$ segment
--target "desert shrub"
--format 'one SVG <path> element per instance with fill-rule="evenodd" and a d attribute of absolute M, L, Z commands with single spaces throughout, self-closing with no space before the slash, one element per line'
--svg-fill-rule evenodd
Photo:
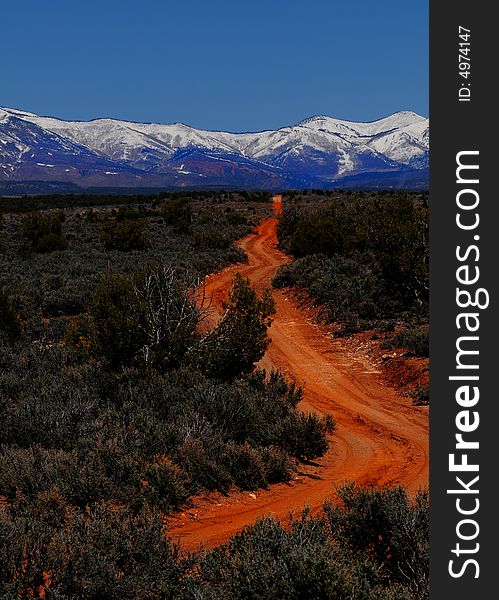
<path fill-rule="evenodd" d="M 150 243 L 146 233 L 146 223 L 143 219 L 135 218 L 119 218 L 113 219 L 109 219 L 104 223 L 102 231 L 102 239 L 105 249 L 109 251 L 114 250 L 125 252 L 143 250 L 147 249 Z"/>
<path fill-rule="evenodd" d="M 263 465 L 265 470 L 265 479 L 267 483 L 285 482 L 290 480 L 296 468 L 290 459 L 289 455 L 284 449 L 277 446 L 271 446 L 267 447 L 264 447 L 261 452 Z"/>
<path fill-rule="evenodd" d="M 270 341 L 267 334 L 274 305 L 269 291 L 265 291 L 260 299 L 246 280 L 236 274 L 233 288 L 225 308 L 225 314 L 214 329 L 200 339 L 197 329 L 204 310 L 205 295 L 202 287 L 182 280 L 174 270 L 161 267 L 151 267 L 128 278 L 113 274 L 106 277 L 96 289 L 86 314 L 74 320 L 67 333 L 67 339 L 86 352 L 108 362 L 112 368 L 141 365 L 161 371 L 165 371 L 181 364 L 184 359 L 209 375 L 228 380 L 251 371 L 256 363 L 263 355 Z"/>
<path fill-rule="evenodd" d="M 69 244 L 63 261 L 59 252 L 43 253 L 23 252 L 19 231 L 23 216 L 16 214 L 5 215 L 2 225 L 2 232 L 5 239 L 5 252 L 0 255 L 3 266 L 1 284 L 8 291 L 18 311 L 22 314 L 24 319 L 41 313 L 49 318 L 67 315 L 73 316 L 85 310 L 96 286 L 109 271 L 129 276 L 149 264 L 173 266 L 180 272 L 198 273 L 202 276 L 217 270 L 231 263 L 244 260 L 244 252 L 231 244 L 241 236 L 241 226 L 233 226 L 224 221 L 222 228 L 224 237 L 230 238 L 230 244 L 221 248 L 198 247 L 192 235 L 178 235 L 147 207 L 142 211 L 141 206 L 131 206 L 137 199 L 111 197 L 106 201 L 110 204 L 127 203 L 124 220 L 120 220 L 120 210 L 111 220 L 134 221 L 147 221 L 147 236 L 151 243 L 147 248 L 135 251 L 106 250 L 102 242 L 102 227 L 109 219 L 110 212 L 106 206 L 94 212 L 95 219 L 91 221 L 79 217 L 80 212 L 85 215 L 91 211 L 64 211 L 63 233 Z M 210 227 L 201 218 L 207 207 L 197 209 L 196 216 L 199 220 L 195 230 L 202 232 L 204 227 Z M 46 201 L 46 205 L 62 206 L 60 197 L 52 197 Z M 88 206 L 103 201 L 97 197 L 87 197 Z M 28 204 L 45 206 L 45 202 L 30 199 Z M 78 202 L 78 198 L 67 197 L 66 203 Z M 19 199 L 19 209 L 24 205 L 24 199 Z M 131 218 L 131 213 L 139 216 Z"/>
<path fill-rule="evenodd" d="M 39 493 L 51 489 L 55 483 L 63 478 L 65 472 L 72 467 L 72 455 L 59 450 L 46 450 L 39 446 L 23 449 L 18 449 L 2 446 L 0 450 L 0 458 L 2 465 L 0 472 L 0 494 L 12 499 L 19 493 L 25 496 L 35 496 Z"/>
<path fill-rule="evenodd" d="M 115 274 L 108 274 L 97 287 L 90 303 L 88 314 L 84 314 L 74 320 L 68 330 L 67 339 L 95 356 L 104 358 L 115 368 L 128 364 L 135 358 L 140 349 L 140 340 L 137 340 L 138 314 L 137 307 L 131 302 L 133 291 L 131 283 L 128 278 Z"/>
<path fill-rule="evenodd" d="M 245 226 L 249 223 L 247 217 L 239 212 L 231 210 L 230 207 L 224 211 L 224 215 L 225 219 L 230 225 L 235 226 Z"/>
<path fill-rule="evenodd" d="M 41 366 L 39 362 L 35 367 L 32 363 L 32 381 L 24 381 L 10 370 L 10 382 L 6 381 L 6 376 L 2 381 L 3 388 L 1 396 L 9 400 L 9 408 L 4 417 L 4 429 L 0 439 L 26 447 L 32 444 L 39 444 L 46 448 L 70 449 L 75 437 L 80 432 L 80 424 L 90 421 L 97 416 L 97 392 L 88 380 L 76 381 L 61 376 L 56 377 L 37 371 Z M 19 394 L 14 403 L 11 401 Z"/>
<path fill-rule="evenodd" d="M 261 455 L 258 449 L 254 448 L 247 443 L 241 444 L 229 443 L 225 450 L 224 463 L 234 479 L 235 483 L 242 489 L 256 489 L 266 486 L 265 470 Z"/>
<path fill-rule="evenodd" d="M 346 200 L 340 199 L 311 208 L 286 208 L 278 226 L 278 236 L 281 247 L 296 257 L 295 263 L 281 267 L 274 280 L 275 287 L 298 286 L 305 290 L 317 303 L 325 306 L 329 321 L 341 324 L 345 333 L 372 327 L 384 321 L 396 318 L 406 322 L 417 320 L 424 323 L 427 319 L 428 300 L 428 208 L 418 204 L 406 194 L 375 194 Z"/>
<path fill-rule="evenodd" d="M 422 327 L 416 327 L 398 333 L 389 339 L 383 342 L 381 346 L 386 349 L 391 349 L 401 347 L 406 348 L 411 353 L 416 356 L 423 357 L 429 357 L 429 332 L 428 328 Z"/>
<path fill-rule="evenodd" d="M 138 599 L 166 598 L 182 600 L 231 598 L 348 598 L 388 600 L 420 600 L 409 580 L 377 563 L 370 546 L 366 552 L 335 537 L 329 518 L 307 516 L 287 528 L 270 519 L 249 529 L 219 549 L 184 559 L 165 535 L 164 515 L 181 507 L 191 494 L 204 490 L 228 491 L 235 485 L 248 489 L 290 479 L 298 460 L 321 455 L 327 448 L 331 421 L 301 414 L 297 408 L 302 392 L 278 373 L 248 372 L 251 357 L 243 346 L 227 345 L 239 352 L 231 379 L 214 377 L 189 357 L 175 365 L 159 357 L 144 368 L 143 338 L 138 346 L 127 328 L 145 325 L 143 304 L 157 312 L 157 289 L 149 296 L 137 282 L 145 283 L 146 265 L 174 265 L 182 290 L 186 273 L 207 273 L 244 258 L 241 250 L 194 240 L 197 232 L 212 234 L 215 221 L 232 241 L 247 232 L 247 224 L 219 207 L 239 194 L 196 192 L 190 233 L 178 233 L 141 204 L 158 208 L 165 198 L 79 196 L 6 199 L 6 205 L 17 214 L 6 214 L 2 226 L 6 242 L 2 262 L 2 283 L 23 319 L 21 335 L 13 345 L 0 334 L 0 598 L 39 597 L 58 599 Z M 84 218 L 84 211 L 65 211 L 64 233 L 69 242 L 64 262 L 57 253 L 22 253 L 18 231 L 24 210 L 99 206 L 92 218 Z M 100 224 L 108 219 L 110 205 L 127 207 L 111 214 L 118 223 L 147 221 L 151 245 L 135 253 L 103 249 Z M 247 289 L 236 303 L 223 340 L 236 336 L 244 315 L 256 318 L 256 336 L 240 329 L 261 351 L 266 311 Z M 107 355 L 89 351 L 92 310 L 105 324 L 101 341 Z M 84 309 L 74 341 L 86 351 L 79 351 L 62 339 L 69 319 Z M 268 202 L 268 194 L 246 193 L 246 200 Z M 127 313 L 126 297 L 134 296 L 140 310 Z M 149 357 L 176 345 L 151 347 Z M 118 356 L 132 357 L 124 366 Z M 396 539 L 396 526 L 392 528 L 391 539 Z M 171 364 L 167 369 L 152 365 Z"/>
<path fill-rule="evenodd" d="M 4 290 L 0 288 L 0 335 L 4 334 L 11 343 L 18 339 L 21 333 L 21 326 L 19 317 L 8 294 Z"/>
<path fill-rule="evenodd" d="M 47 449 L 37 445 L 30 448 L 15 449 L 7 447 L 2 447 L 0 456 L 4 462 L 0 471 L 0 493 L 12 501 L 19 495 L 29 498 L 34 499 L 41 493 L 47 493 L 57 488 L 62 498 L 73 506 L 84 507 L 106 496 L 111 497 L 117 497 L 112 479 L 105 473 L 102 463 L 98 461 L 82 460 L 78 457 L 76 452 L 66 452 L 61 450 Z"/>
<path fill-rule="evenodd" d="M 298 258 L 313 254 L 325 254 L 330 256 L 344 252 L 347 247 L 352 247 L 347 237 L 349 233 L 347 229 L 347 212 L 340 207 L 333 203 L 326 207 L 322 206 L 311 211 L 297 211 L 292 209 L 289 218 L 285 211 L 278 225 L 278 237 L 285 244 L 286 250 Z"/>
<path fill-rule="evenodd" d="M 145 211 L 142 206 L 141 208 L 126 206 L 120 206 L 115 214 L 115 221 L 126 221 L 130 220 L 143 219 Z"/>
<path fill-rule="evenodd" d="M 267 380 L 262 371 L 228 382 L 211 379 L 191 368 L 174 369 L 163 374 L 150 370 L 105 371 L 99 363 L 87 364 L 84 356 L 64 346 L 42 347 L 30 344 L 23 348 L 2 346 L 0 350 L 0 405 L 2 457 L 0 461 L 0 494 L 13 500 L 19 492 L 32 499 L 56 486 L 64 502 L 81 509 L 100 501 L 113 502 L 138 510 L 147 505 L 169 510 L 178 506 L 190 495 L 202 489 L 227 491 L 234 485 L 253 488 L 289 479 L 294 470 L 290 458 L 313 452 L 303 448 L 303 436 L 310 435 L 315 455 L 327 450 L 326 429 L 311 430 L 296 409 L 301 392 L 275 372 Z M 323 437 L 321 444 L 316 437 L 321 430 Z"/>
<path fill-rule="evenodd" d="M 227 469 L 220 459 L 223 452 L 223 446 L 222 442 L 217 448 L 206 448 L 203 440 L 198 438 L 188 437 L 174 451 L 175 458 L 178 463 L 190 476 L 189 489 L 190 493 L 196 493 L 199 489 L 214 490 L 219 490 L 226 494 L 233 483 L 233 478 Z"/>
<path fill-rule="evenodd" d="M 197 328 L 202 314 L 197 305 L 198 292 L 195 286 L 180 278 L 172 268 L 156 266 L 142 270 L 129 277 L 113 274 L 106 276 L 96 289 L 87 313 L 74 321 L 68 331 L 67 338 L 93 355 L 104 359 L 114 368 L 133 365 L 141 365 L 163 371 L 178 365 L 186 353 L 198 339 Z"/>
<path fill-rule="evenodd" d="M 139 308 L 138 321 L 138 329 L 142 334 L 143 342 L 140 353 L 145 364 L 161 371 L 177 366 L 185 355 L 199 339 L 197 328 L 201 320 L 203 312 L 204 291 L 200 281 L 185 275 L 182 279 L 174 269 L 156 266 L 135 274 L 132 278 L 133 297 Z"/>
<path fill-rule="evenodd" d="M 37 212 L 33 212 L 26 215 L 21 222 L 21 236 L 24 249 L 30 252 L 41 253 L 46 253 L 58 250 L 65 250 L 67 247 L 67 242 L 62 233 L 63 214 L 59 213 L 54 215 L 48 215 Z"/>
<path fill-rule="evenodd" d="M 0 545 L 0 564 L 3 597 L 34 597 L 69 598 L 90 600 L 139 599 L 150 600 L 160 597 L 173 598 L 180 587 L 180 580 L 190 563 L 180 558 L 177 548 L 165 537 L 161 514 L 146 510 L 134 515 L 102 503 L 94 505 L 90 510 L 68 512 L 56 491 L 39 497 L 36 505 L 19 500 L 11 507 L 0 510 L 0 530 L 3 535 Z"/>
<path fill-rule="evenodd" d="M 140 364 L 163 372 L 179 365 L 184 358 L 211 376 L 229 379 L 251 371 L 258 360 L 262 357 L 269 342 L 267 332 L 274 307 L 270 292 L 265 292 L 259 300 L 247 281 L 237 276 L 223 317 L 215 328 L 200 340 L 197 330 L 203 313 L 204 292 L 202 288 L 181 279 L 174 269 L 151 267 L 128 278 L 112 274 L 107 276 L 96 289 L 87 314 L 75 319 L 68 331 L 67 339 L 91 354 L 104 359 L 114 368 Z"/>
<path fill-rule="evenodd" d="M 144 471 L 142 481 L 145 488 L 145 497 L 155 505 L 159 506 L 164 510 L 170 509 L 179 506 L 189 495 L 187 490 L 188 478 L 184 471 L 165 457 L 157 457 L 155 461 L 148 465 Z"/>
<path fill-rule="evenodd" d="M 276 288 L 296 285 L 306 290 L 317 303 L 326 307 L 328 320 L 332 322 L 340 322 L 344 327 L 349 327 L 353 330 L 364 328 L 379 319 L 395 315 L 400 307 L 386 292 L 381 274 L 374 265 L 364 264 L 362 258 L 354 252 L 348 256 L 339 256 L 332 258 L 322 255 L 313 255 L 302 258 L 280 269 L 272 282 Z"/>
<path fill-rule="evenodd" d="M 33 597 L 88 599 L 143 599 L 164 598 L 180 600 L 209 599 L 313 600 L 319 598 L 327 600 L 425 600 L 428 596 L 428 497 L 421 495 L 412 503 L 401 490 L 365 489 L 348 486 L 339 492 L 342 498 L 342 505 L 326 504 L 322 513 L 313 516 L 307 511 L 283 524 L 272 518 L 261 519 L 215 549 L 184 557 L 166 535 L 162 514 L 147 507 L 132 512 L 110 503 L 98 502 L 84 510 L 69 509 L 56 489 L 40 493 L 32 500 L 19 494 L 10 504 L 0 504 L 0 584 L 3 597 Z"/>
<path fill-rule="evenodd" d="M 191 226 L 193 218 L 193 214 L 192 205 L 190 199 L 180 197 L 168 200 L 163 206 L 161 210 L 161 214 L 165 223 L 171 227 L 178 234 L 187 234 L 191 232 Z"/>
<path fill-rule="evenodd" d="M 285 600 L 322 598 L 326 599 L 351 597 L 353 578 L 346 564 L 334 558 L 325 528 L 319 523 L 305 517 L 293 522 L 288 532 L 278 522 L 271 518 L 261 520 L 235 536 L 227 543 L 207 555 L 200 563 L 200 581 L 204 583 L 204 587 L 212 588 L 214 597 L 222 597 L 230 599 L 263 598 L 270 600 Z M 359 595 L 355 598 L 365 598 L 365 595 Z"/>
<path fill-rule="evenodd" d="M 398 501 L 391 496 L 389 491 L 378 490 L 380 509 L 373 512 L 388 513 L 390 517 L 380 520 L 381 529 L 370 530 L 371 520 L 366 525 L 369 541 L 378 535 L 389 537 L 396 544 L 397 558 L 403 561 L 398 572 L 394 561 L 395 571 L 385 567 L 385 558 L 377 557 L 372 544 L 359 549 L 355 540 L 338 525 L 338 521 L 354 520 L 352 513 L 362 510 L 359 505 L 344 507 L 325 506 L 326 516 L 312 516 L 306 511 L 298 518 L 292 518 L 284 526 L 272 518 L 263 519 L 244 529 L 225 544 L 201 557 L 196 579 L 188 582 L 191 597 L 224 598 L 235 600 L 263 598 L 267 600 L 321 599 L 330 600 L 421 600 L 428 597 L 427 565 L 427 532 L 428 506 L 421 497 L 413 506 L 406 497 Z M 414 559 L 422 559 L 415 572 L 409 569 L 405 578 L 399 572 L 413 563 Z M 418 545 L 412 555 L 405 554 L 408 544 L 416 540 Z"/>
<path fill-rule="evenodd" d="M 137 512 L 148 506 L 172 511 L 190 495 L 202 489 L 227 491 L 236 484 L 256 486 L 289 479 L 293 469 L 294 448 L 287 445 L 283 423 L 292 418 L 299 420 L 297 405 L 302 393 L 278 374 L 249 373 L 266 346 L 270 301 L 256 296 L 245 281 L 239 284 L 227 308 L 227 317 L 217 335 L 232 350 L 230 379 L 215 378 L 194 359 L 199 341 L 198 325 L 202 310 L 197 293 L 199 279 L 188 274 L 209 271 L 241 257 L 241 250 L 197 247 L 190 233 L 179 236 L 156 217 L 134 206 L 113 212 L 116 223 L 148 219 L 153 246 L 136 253 L 105 252 L 100 241 L 100 224 L 111 212 L 102 208 L 90 222 L 79 214 L 67 213 L 64 228 L 70 242 L 67 262 L 54 254 L 21 255 L 18 233 L 20 217 L 8 215 L 2 224 L 9 240 L 4 271 L 10 297 L 23 314 L 22 343 L 11 344 L 0 335 L 0 444 L 7 459 L 0 466 L 0 480 L 10 503 L 20 494 L 32 502 L 56 489 L 62 501 L 72 510 L 86 510 L 97 502 L 110 502 Z M 221 218 L 225 233 L 233 237 L 248 229 L 242 217 L 227 218 L 232 213 L 219 208 L 199 210 L 193 217 L 195 231 L 201 231 Z M 258 465 L 258 477 L 250 483 L 233 465 L 245 463 Z M 244 333 L 244 343 L 236 339 L 240 331 Z"/>
<path fill-rule="evenodd" d="M 290 414 L 283 423 L 282 432 L 282 443 L 285 449 L 292 455 L 302 459 L 311 459 L 322 456 L 327 450 L 328 444 L 326 434 L 334 432 L 335 424 L 331 416 L 327 416 L 322 418 L 313 413 L 306 414 L 302 413 Z"/>
<path fill-rule="evenodd" d="M 409 392 L 409 395 L 412 399 L 414 405 L 419 406 L 425 406 L 429 405 L 430 400 L 429 395 L 429 385 L 428 384 L 424 385 L 419 385 Z"/>
<path fill-rule="evenodd" d="M 231 244 L 231 239 L 230 234 L 226 233 L 223 228 L 223 225 L 219 224 L 212 224 L 211 226 L 202 228 L 202 230 L 193 232 L 193 240 L 197 248 L 204 249 L 221 249 L 221 250 L 229 248 Z"/>
<path fill-rule="evenodd" d="M 191 235 L 196 248 L 204 250 L 227 250 L 232 244 L 234 237 L 240 238 L 251 232 L 246 216 L 235 211 L 229 207 L 224 210 L 212 208 L 199 214 L 193 219 Z M 245 257 L 240 257 L 244 261 Z"/>
<path fill-rule="evenodd" d="M 395 581 L 407 587 L 419 598 L 426 597 L 428 592 L 428 542 L 429 528 L 428 497 L 427 493 L 419 493 L 414 503 L 410 501 L 407 492 L 401 487 L 390 489 L 366 489 L 352 484 L 344 487 L 339 492 L 342 508 L 326 505 L 325 512 L 335 536 L 349 546 L 355 555 L 366 554 L 372 556 L 388 580 Z"/>
<path fill-rule="evenodd" d="M 81 297 L 79 287 L 77 282 L 59 281 L 53 283 L 49 282 L 41 299 L 40 306 L 42 314 L 46 317 L 72 316 L 80 314 L 85 308 L 87 299 Z"/>
<path fill-rule="evenodd" d="M 228 302 L 224 305 L 225 313 L 215 328 L 201 340 L 193 359 L 202 370 L 211 376 L 227 379 L 252 371 L 256 363 L 264 354 L 270 342 L 267 333 L 275 307 L 271 294 L 267 289 L 259 299 L 247 280 L 239 274 L 235 275 L 233 286 Z"/>
<path fill-rule="evenodd" d="M 251 232 L 245 216 L 233 211 L 229 208 L 224 210 L 216 209 L 207 210 L 197 216 L 193 222 L 192 237 L 197 248 L 204 249 L 217 249 L 224 250 L 231 246 L 234 234 L 240 238 Z"/>

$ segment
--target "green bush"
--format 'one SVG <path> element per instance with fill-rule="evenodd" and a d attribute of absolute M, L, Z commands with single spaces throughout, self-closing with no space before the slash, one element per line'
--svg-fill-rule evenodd
<path fill-rule="evenodd" d="M 64 219 L 63 214 L 48 215 L 37 212 L 32 212 L 23 217 L 21 224 L 21 236 L 24 249 L 30 252 L 39 253 L 47 253 L 59 250 L 65 250 L 68 245 L 67 241 L 62 234 L 62 223 Z"/>
<path fill-rule="evenodd" d="M 419 493 L 414 503 L 410 502 L 407 492 L 401 487 L 390 489 L 365 489 L 351 484 L 338 491 L 344 507 L 326 506 L 326 515 L 337 538 L 344 541 L 357 556 L 369 554 L 383 570 L 382 574 L 388 579 L 408 587 L 417 598 L 427 597 L 428 591 L 429 546 L 428 542 L 429 528 L 428 497 L 427 493 Z"/>
<path fill-rule="evenodd" d="M 9 341 L 13 342 L 18 339 L 21 333 L 21 326 L 19 317 L 8 294 L 2 289 L 0 289 L 0 334 L 4 334 Z"/>
<path fill-rule="evenodd" d="M 275 311 L 275 305 L 269 290 L 265 290 L 260 299 L 251 287 L 248 279 L 244 279 L 238 272 L 234 278 L 232 290 L 228 301 L 224 307 L 225 312 L 218 324 L 211 332 L 202 339 L 194 355 L 194 361 L 206 374 L 224 379 L 231 379 L 239 375 L 252 371 L 255 365 L 263 356 L 270 342 L 267 331 L 271 323 L 271 317 Z"/>
<path fill-rule="evenodd" d="M 90 303 L 88 313 L 80 316 L 72 322 L 66 335 L 67 339 L 93 356 L 105 359 L 114 368 L 130 364 L 137 356 L 140 350 L 142 340 L 137 338 L 139 322 L 139 311 L 137 306 L 133 301 L 133 288 L 129 279 L 115 274 L 108 274 L 97 287 Z"/>
<path fill-rule="evenodd" d="M 148 248 L 150 243 L 146 233 L 146 222 L 142 219 L 136 218 L 115 219 L 109 219 L 104 223 L 102 231 L 102 240 L 107 251 L 114 250 L 125 252 L 144 250 Z"/>
<path fill-rule="evenodd" d="M 90 303 L 88 313 L 74 320 L 67 333 L 67 339 L 90 354 L 106 360 L 112 368 L 127 366 L 143 366 L 163 371 L 179 366 L 184 358 L 211 376 L 228 379 L 250 372 L 264 353 L 270 341 L 267 332 L 274 306 L 270 293 L 266 291 L 259 300 L 247 281 L 237 274 L 224 315 L 216 327 L 203 338 L 199 339 L 198 328 L 203 312 L 203 289 L 180 278 L 174 269 L 155 266 L 136 273 L 129 278 L 113 274 L 108 275 L 98 286 Z"/>
<path fill-rule="evenodd" d="M 171 199 L 164 204 L 161 210 L 161 214 L 165 223 L 173 228 L 174 231 L 178 234 L 189 234 L 191 231 L 191 226 L 193 218 L 193 214 L 192 205 L 190 199 L 180 197 L 180 198 Z"/>
<path fill-rule="evenodd" d="M 381 345 L 382 348 L 391 349 L 401 347 L 405 348 L 415 356 L 422 357 L 429 357 L 429 332 L 428 328 L 417 327 L 412 329 L 401 331 L 388 340 L 384 341 Z"/>
<path fill-rule="evenodd" d="M 325 434 L 334 432 L 335 427 L 335 423 L 331 416 L 327 416 L 322 418 L 313 413 L 306 414 L 302 413 L 290 414 L 283 423 L 282 434 L 282 443 L 285 449 L 292 455 L 302 459 L 313 459 L 324 455 L 328 448 L 328 442 Z"/>
<path fill-rule="evenodd" d="M 87 314 L 75 320 L 68 331 L 67 338 L 94 356 L 105 359 L 113 368 L 136 365 L 164 371 L 179 365 L 183 357 L 198 339 L 197 329 L 200 319 L 200 313 L 196 304 L 197 294 L 193 286 L 185 282 L 170 268 L 155 266 L 136 273 L 131 277 L 109 274 L 98 286 L 90 303 Z"/>

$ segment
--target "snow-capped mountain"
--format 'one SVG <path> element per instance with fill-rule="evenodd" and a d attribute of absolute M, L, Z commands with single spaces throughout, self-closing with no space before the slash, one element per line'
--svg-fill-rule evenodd
<path fill-rule="evenodd" d="M 19 110 L 5 108 L 0 110 L 0 182 L 27 181 L 52 181 L 69 182 L 82 187 L 241 187 L 270 189 L 287 188 L 335 188 L 347 182 L 352 187 L 371 180 L 377 180 L 376 186 L 403 187 L 409 180 L 423 186 L 427 184 L 428 149 L 429 145 L 428 120 L 412 112 L 399 112 L 373 122 L 357 123 L 324 116 L 316 116 L 282 129 L 250 133 L 237 133 L 198 130 L 183 124 L 150 124 L 107 119 L 88 121 L 66 121 Z"/>

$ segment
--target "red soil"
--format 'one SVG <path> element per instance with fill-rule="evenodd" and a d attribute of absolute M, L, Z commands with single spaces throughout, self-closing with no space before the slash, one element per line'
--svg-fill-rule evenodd
<path fill-rule="evenodd" d="M 274 217 L 278 217 L 282 215 L 282 196 L 281 194 L 277 194 L 273 196 L 273 203 Z"/>
<path fill-rule="evenodd" d="M 392 485 L 403 484 L 411 493 L 428 486 L 428 412 L 426 408 L 413 406 L 411 400 L 387 384 L 385 376 L 365 353 L 357 351 L 348 339 L 332 339 L 327 329 L 313 322 L 312 312 L 302 308 L 284 291 L 273 290 L 277 311 L 269 332 L 272 342 L 259 366 L 266 369 L 277 368 L 303 388 L 304 394 L 300 409 L 321 414 L 331 413 L 338 427 L 331 437 L 330 449 L 324 457 L 306 465 L 301 464 L 294 480 L 288 484 L 278 484 L 254 493 L 236 492 L 229 495 L 211 494 L 193 499 L 192 508 L 171 517 L 169 535 L 186 549 L 195 549 L 200 546 L 213 547 L 258 518 L 270 514 L 285 520 L 290 513 L 299 513 L 305 505 L 316 511 L 327 498 L 334 498 L 336 486 L 350 480 L 361 484 Z M 254 288 L 260 292 L 269 285 L 279 266 L 291 260 L 276 248 L 276 219 L 268 219 L 260 224 L 256 232 L 239 241 L 239 245 L 247 254 L 250 263 L 230 267 L 210 277 L 207 282 L 208 292 L 213 293 L 215 310 L 228 295 L 234 274 L 238 272 L 249 278 Z"/>

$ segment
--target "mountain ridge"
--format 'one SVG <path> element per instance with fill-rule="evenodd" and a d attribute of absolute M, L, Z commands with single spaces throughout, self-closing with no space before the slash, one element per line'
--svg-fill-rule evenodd
<path fill-rule="evenodd" d="M 44 180 L 70 182 L 84 188 L 94 186 L 125 187 L 244 187 L 264 189 L 341 187 L 341 180 L 354 181 L 361 187 L 363 178 L 378 181 L 383 185 L 383 173 L 387 174 L 387 187 L 402 187 L 407 180 L 407 173 L 411 171 L 411 181 L 417 181 L 416 187 L 426 187 L 429 146 L 429 120 L 411 111 L 400 111 L 373 121 L 358 122 L 317 115 L 280 129 L 238 133 L 197 129 L 181 123 L 145 123 L 108 118 L 100 118 L 89 121 L 70 121 L 10 108 L 0 108 L 0 182 Z M 402 176 L 397 186 L 397 172 Z"/>

